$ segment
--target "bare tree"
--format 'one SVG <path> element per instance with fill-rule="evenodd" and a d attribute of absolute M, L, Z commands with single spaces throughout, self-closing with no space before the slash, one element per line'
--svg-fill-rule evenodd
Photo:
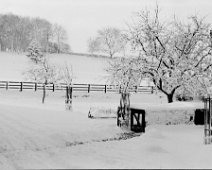
<path fill-rule="evenodd" d="M 36 64 L 37 63 L 32 63 L 31 67 L 25 72 L 25 75 L 26 79 L 31 81 L 32 80 L 34 81 L 43 83 L 43 90 L 42 103 L 46 102 L 45 101 L 46 95 L 46 85 L 50 83 L 54 83 L 60 80 L 59 71 L 57 67 L 50 63 L 48 58 L 44 56 L 41 61 L 40 61 Z"/>
<path fill-rule="evenodd" d="M 103 29 L 98 31 L 98 34 L 96 38 L 90 38 L 88 42 L 88 44 L 89 52 L 93 53 L 94 52 L 102 52 L 107 54 L 112 58 L 115 54 L 120 52 L 124 50 L 126 44 L 126 40 L 119 29 L 113 28 L 105 28 Z"/>
<path fill-rule="evenodd" d="M 43 92 L 42 103 L 44 103 L 46 95 L 46 85 L 49 83 L 55 83 L 58 79 L 57 68 L 49 62 L 49 61 L 45 56 L 40 65 L 39 77 L 41 82 L 43 82 Z"/>
<path fill-rule="evenodd" d="M 67 39 L 67 33 L 63 27 L 57 24 L 54 24 L 53 28 L 54 40 L 52 40 L 57 42 L 57 53 L 61 53 L 62 51 L 63 45 L 64 43 Z"/>
<path fill-rule="evenodd" d="M 204 19 L 200 19 L 196 16 L 191 16 L 186 24 L 180 22 L 175 19 L 168 23 L 161 23 L 159 17 L 159 11 L 157 7 L 152 15 L 150 11 L 142 11 L 137 14 L 137 22 L 130 26 L 129 33 L 129 37 L 135 50 L 139 50 L 139 57 L 142 63 L 143 74 L 151 78 L 157 88 L 166 95 L 169 103 L 173 102 L 173 98 L 175 91 L 181 88 L 188 88 L 193 82 L 198 75 L 203 75 L 207 70 L 211 68 L 212 64 L 210 57 L 211 57 L 211 45 L 209 33 L 209 24 L 205 23 Z"/>
<path fill-rule="evenodd" d="M 70 47 L 65 41 L 67 38 L 66 32 L 62 26 L 56 24 L 55 26 L 48 21 L 44 19 L 38 18 L 34 18 L 24 17 L 12 14 L 3 14 L 1 15 L 0 16 L 0 50 L 3 51 L 13 51 L 15 52 L 26 51 L 30 43 L 34 40 L 36 40 L 41 46 L 41 51 L 44 52 L 57 52 L 59 51 L 64 52 L 68 52 L 70 49 Z"/>
<path fill-rule="evenodd" d="M 72 85 L 73 77 L 74 77 L 73 74 L 73 69 L 71 64 L 65 63 L 63 67 L 60 69 L 60 73 L 61 77 L 60 79 L 65 82 L 68 86 L 71 85 Z"/>
<path fill-rule="evenodd" d="M 99 40 L 98 42 L 96 38 L 89 38 L 88 43 L 88 50 L 91 54 L 92 53 L 100 51 L 100 45 Z"/>
<path fill-rule="evenodd" d="M 73 89 L 72 85 L 73 77 L 73 71 L 72 66 L 73 65 L 69 64 L 66 63 L 60 70 L 60 80 L 64 81 L 66 84 L 66 98 L 65 102 L 66 104 L 66 108 L 69 110 L 71 110 L 72 106 L 72 95 Z"/>

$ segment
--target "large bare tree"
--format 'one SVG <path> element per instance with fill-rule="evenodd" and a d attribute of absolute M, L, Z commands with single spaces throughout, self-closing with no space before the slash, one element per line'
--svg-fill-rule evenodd
<path fill-rule="evenodd" d="M 116 28 L 104 28 L 100 30 L 99 29 L 97 37 L 89 39 L 88 44 L 89 52 L 93 53 L 94 52 L 102 52 L 110 56 L 111 58 L 116 54 L 120 52 L 125 50 L 126 40 L 120 30 Z"/>
<path fill-rule="evenodd" d="M 169 103 L 173 102 L 173 97 L 176 91 L 181 88 L 188 88 L 197 82 L 197 78 L 202 76 L 212 67 L 211 54 L 211 39 L 209 33 L 209 24 L 205 23 L 203 18 L 202 20 L 196 16 L 189 17 L 186 23 L 180 22 L 175 18 L 171 21 L 162 23 L 159 17 L 159 11 L 157 6 L 153 13 L 147 10 L 137 13 L 135 23 L 130 26 L 128 38 L 130 39 L 135 50 L 139 51 L 139 57 L 142 62 L 142 73 L 151 78 L 157 88 L 166 95 Z"/>

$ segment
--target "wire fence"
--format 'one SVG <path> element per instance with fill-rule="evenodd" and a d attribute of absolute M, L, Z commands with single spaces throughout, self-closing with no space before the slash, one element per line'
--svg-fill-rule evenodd
<path fill-rule="evenodd" d="M 100 84 L 72 84 L 72 87 L 73 91 L 82 92 L 88 92 L 86 93 L 95 92 L 105 92 L 103 93 L 115 92 L 120 93 L 121 89 L 121 86 L 115 85 L 110 85 L 104 84 L 106 85 Z M 21 91 L 26 90 L 35 90 L 33 91 L 43 90 L 44 84 L 45 83 L 31 82 L 26 82 L 8 81 L 0 81 L 0 89 L 5 89 L 7 90 L 12 89 Z M 141 93 L 154 93 L 155 89 L 155 87 L 153 86 L 134 86 L 129 89 L 130 92 Z M 49 83 L 45 85 L 45 89 L 51 91 L 59 91 L 66 90 L 67 84 L 63 83 Z"/>

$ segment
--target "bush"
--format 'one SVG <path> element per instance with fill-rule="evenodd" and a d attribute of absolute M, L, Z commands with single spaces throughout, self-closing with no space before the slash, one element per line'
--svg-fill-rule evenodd
<path fill-rule="evenodd" d="M 177 92 L 175 96 L 176 100 L 181 101 L 192 101 L 193 99 L 193 95 L 191 91 L 185 88 L 180 88 Z"/>
<path fill-rule="evenodd" d="M 194 98 L 190 95 L 186 94 L 177 94 L 176 96 L 176 100 L 181 101 L 192 101 L 193 99 Z"/>
<path fill-rule="evenodd" d="M 205 97 L 203 96 L 198 96 L 198 98 L 200 101 L 204 101 L 205 99 Z"/>

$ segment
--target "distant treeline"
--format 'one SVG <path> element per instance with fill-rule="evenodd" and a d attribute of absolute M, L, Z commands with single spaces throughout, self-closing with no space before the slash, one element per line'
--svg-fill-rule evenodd
<path fill-rule="evenodd" d="M 24 52 L 28 50 L 27 49 L 30 45 L 31 43 L 35 43 L 39 45 L 39 46 L 43 52 L 56 53 L 66 53 L 70 52 L 70 46 L 66 43 L 68 38 L 66 30 L 61 26 L 57 24 L 53 24 L 48 21 L 44 19 L 38 18 L 34 18 L 24 17 L 12 14 L 2 14 L 4 15 L 0 15 L 0 51 Z"/>

